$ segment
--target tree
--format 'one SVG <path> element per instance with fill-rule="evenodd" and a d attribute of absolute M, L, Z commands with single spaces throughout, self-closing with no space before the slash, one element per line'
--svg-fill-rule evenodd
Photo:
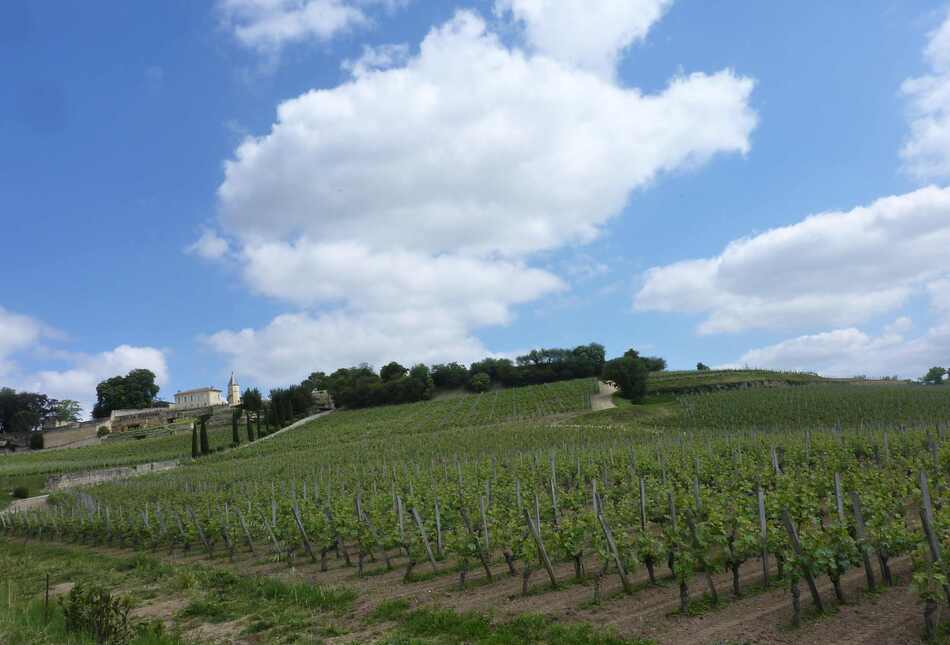
<path fill-rule="evenodd" d="M 642 357 L 649 372 L 664 371 L 667 366 L 665 359 L 658 357 L 651 357 Z"/>
<path fill-rule="evenodd" d="M 46 395 L 28 392 L 17 392 L 10 388 L 0 388 L 0 432 L 9 432 L 24 433 L 29 432 L 39 427 L 44 419 L 48 418 L 51 413 L 51 401 Z"/>
<path fill-rule="evenodd" d="M 51 417 L 57 421 L 62 422 L 78 422 L 82 414 L 82 407 L 76 400 L 64 399 L 62 400 L 51 400 L 50 405 L 51 413 Z"/>
<path fill-rule="evenodd" d="M 491 380 L 488 374 L 484 372 L 479 372 L 472 376 L 469 382 L 469 389 L 475 392 L 481 393 L 489 390 L 491 386 Z"/>
<path fill-rule="evenodd" d="M 621 396 L 635 402 L 643 401 L 647 391 L 647 380 L 649 372 L 646 362 L 642 359 L 625 354 L 625 356 L 606 362 L 602 374 L 603 380 L 614 385 L 619 389 Z"/>
<path fill-rule="evenodd" d="M 134 369 L 125 376 L 115 376 L 99 383 L 96 388 L 97 400 L 92 413 L 94 418 L 101 418 L 110 416 L 111 412 L 118 409 L 139 409 L 151 407 L 159 391 L 159 386 L 155 384 L 155 374 L 147 369 Z"/>
<path fill-rule="evenodd" d="M 241 412 L 240 408 L 234 408 L 232 411 L 232 445 L 236 446 L 240 444 L 239 425 L 239 421 L 241 416 Z"/>
<path fill-rule="evenodd" d="M 923 383 L 937 385 L 944 383 L 944 376 L 948 374 L 948 369 L 941 367 L 932 367 L 922 379 L 921 379 Z"/>
<path fill-rule="evenodd" d="M 432 365 L 431 375 L 435 386 L 439 388 L 450 389 L 458 388 L 464 386 L 468 377 L 468 370 L 463 366 L 456 362 L 445 364 Z"/>
<path fill-rule="evenodd" d="M 698 362 L 696 366 L 696 370 L 699 371 L 709 371 L 710 369 L 711 368 L 702 362 Z"/>
<path fill-rule="evenodd" d="M 380 371 L 380 377 L 383 382 L 388 382 L 396 380 L 406 375 L 408 371 L 405 367 L 394 361 L 382 367 Z"/>
<path fill-rule="evenodd" d="M 258 412 L 262 406 L 262 396 L 260 391 L 256 388 L 250 388 L 245 390 L 242 396 L 242 405 L 244 409 L 254 412 Z"/>
<path fill-rule="evenodd" d="M 210 454 L 210 447 L 206 424 L 207 421 L 210 417 L 210 415 L 202 415 L 199 419 L 199 428 L 200 448 L 202 456 L 206 456 Z"/>

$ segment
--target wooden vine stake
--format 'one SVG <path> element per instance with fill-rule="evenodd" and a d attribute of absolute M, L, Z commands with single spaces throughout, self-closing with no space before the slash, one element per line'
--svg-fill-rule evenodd
<path fill-rule="evenodd" d="M 801 559 L 802 555 L 801 544 L 795 527 L 791 517 L 787 509 L 782 509 L 782 520 L 789 535 L 790 541 L 796 556 Z M 822 601 L 815 582 L 814 577 L 809 567 L 802 567 L 805 578 L 815 605 L 819 613 L 823 613 L 824 610 Z"/>
<path fill-rule="evenodd" d="M 763 585 L 767 588 L 769 584 L 769 567 L 768 560 L 767 529 L 767 524 L 765 504 L 765 497 L 763 489 L 759 486 L 757 490 L 758 510 L 760 534 L 761 546 L 761 559 L 763 571 Z"/>
<path fill-rule="evenodd" d="M 296 504 L 293 507 L 293 516 L 302 540 L 306 551 L 314 564 L 317 560 L 313 551 L 311 543 L 304 526 L 299 508 Z"/>
<path fill-rule="evenodd" d="M 420 516 L 416 508 L 412 507 L 411 512 L 416 524 L 424 545 L 426 552 L 434 573 L 438 573 L 438 568 L 433 554 L 429 540 Z"/>
<path fill-rule="evenodd" d="M 597 515 L 606 539 L 609 548 L 613 557 L 622 585 L 625 594 L 629 595 L 632 594 L 633 590 L 628 578 L 627 572 L 619 553 L 611 531 L 603 513 Z"/>
<path fill-rule="evenodd" d="M 235 506 L 238 517 L 245 539 L 246 544 L 252 554 L 256 554 L 255 548 L 243 514 L 239 507 Z"/>
<path fill-rule="evenodd" d="M 852 507 L 855 520 L 855 534 L 861 554 L 867 582 L 868 590 L 873 592 L 876 586 L 875 579 L 869 556 L 869 546 L 867 542 L 865 525 L 861 506 L 860 499 L 855 491 L 851 491 L 850 494 L 852 502 Z"/>
<path fill-rule="evenodd" d="M 557 582 L 553 567 L 546 551 L 538 526 L 536 526 L 528 510 L 524 509 L 524 516 L 537 548 L 539 557 L 548 574 L 552 587 L 557 587 Z"/>
<path fill-rule="evenodd" d="M 845 516 L 842 491 L 842 482 L 840 473 L 836 472 L 834 474 L 834 489 L 836 504 L 836 509 L 839 521 L 843 526 L 845 523 Z"/>
<path fill-rule="evenodd" d="M 922 471 L 918 475 L 918 481 L 922 496 L 922 502 L 921 515 L 922 523 L 928 543 L 931 559 L 934 564 L 939 564 L 941 561 L 941 551 L 940 544 L 935 531 L 935 523 L 927 476 L 926 472 Z M 949 605 L 950 603 L 950 583 L 944 583 L 943 588 Z"/>

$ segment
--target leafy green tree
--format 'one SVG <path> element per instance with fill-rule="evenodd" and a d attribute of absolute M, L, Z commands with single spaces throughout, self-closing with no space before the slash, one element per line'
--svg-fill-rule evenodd
<path fill-rule="evenodd" d="M 78 422 L 82 414 L 82 407 L 77 401 L 69 399 L 51 400 L 50 405 L 51 417 L 57 421 L 64 422 Z"/>
<path fill-rule="evenodd" d="M 432 366 L 431 374 L 435 386 L 439 388 L 450 389 L 460 388 L 464 386 L 468 377 L 468 370 L 463 366 L 456 362 L 445 364 L 437 364 Z"/>
<path fill-rule="evenodd" d="M 134 369 L 125 376 L 115 376 L 99 383 L 96 389 L 97 401 L 93 409 L 93 418 L 99 418 L 108 417 L 114 409 L 138 409 L 150 407 L 155 399 L 159 391 L 159 386 L 155 384 L 155 374 L 147 369 Z"/>
<path fill-rule="evenodd" d="M 405 367 L 394 361 L 382 367 L 380 371 L 380 377 L 383 382 L 389 382 L 404 377 L 408 371 Z"/>
<path fill-rule="evenodd" d="M 649 372 L 645 360 L 626 355 L 607 362 L 604 367 L 602 375 L 603 380 L 616 386 L 619 390 L 621 396 L 635 402 L 639 402 L 644 399 L 647 389 L 647 380 Z"/>
<path fill-rule="evenodd" d="M 664 358 L 651 356 L 642 358 L 649 372 L 664 371 L 667 366 L 666 360 Z"/>
<path fill-rule="evenodd" d="M 923 383 L 937 385 L 944 383 L 944 378 L 948 372 L 947 368 L 939 367 L 932 367 L 922 379 L 921 379 Z"/>
<path fill-rule="evenodd" d="M 698 362 L 696 366 L 696 370 L 699 371 L 709 371 L 710 367 L 702 362 Z"/>
<path fill-rule="evenodd" d="M 475 392 L 481 393 L 489 390 L 491 386 L 491 380 L 488 374 L 484 372 L 479 372 L 471 377 L 468 388 Z"/>
<path fill-rule="evenodd" d="M 46 395 L 28 392 L 18 392 L 10 388 L 0 388 L 0 432 L 28 432 L 39 427 L 44 419 L 49 417 L 51 413 L 51 401 Z"/>

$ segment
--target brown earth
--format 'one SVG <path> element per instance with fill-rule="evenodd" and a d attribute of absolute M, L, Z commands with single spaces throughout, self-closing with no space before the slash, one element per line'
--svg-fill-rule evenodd
<path fill-rule="evenodd" d="M 364 578 L 331 554 L 327 573 L 300 553 L 293 567 L 268 561 L 263 553 L 256 558 L 240 552 L 232 563 L 220 551 L 212 563 L 245 574 L 268 575 L 290 581 L 349 587 L 359 592 L 353 610 L 339 622 L 349 633 L 329 641 L 340 643 L 368 643 L 384 640 L 391 625 L 368 623 L 367 616 L 385 600 L 404 599 L 412 607 L 442 607 L 460 611 L 490 612 L 495 620 L 506 621 L 524 613 L 540 613 L 568 621 L 579 621 L 612 629 L 621 636 L 649 638 L 661 644 L 744 643 L 795 643 L 900 644 L 921 642 L 922 609 L 909 586 L 911 564 L 908 558 L 896 560 L 892 566 L 898 583 L 876 594 L 865 594 L 863 569 L 854 569 L 842 579 L 847 605 L 837 606 L 828 577 L 819 578 L 819 586 L 827 612 L 815 617 L 806 584 L 801 584 L 804 624 L 796 629 L 791 626 L 791 596 L 786 586 L 773 586 L 763 592 L 760 585 L 762 575 L 760 560 L 749 561 L 741 569 L 741 597 L 734 599 L 731 592 L 731 573 L 713 576 L 721 601 L 694 616 L 679 615 L 679 591 L 665 566 L 657 566 L 659 586 L 649 586 L 645 570 L 639 570 L 630 576 L 635 591 L 629 596 L 623 594 L 618 576 L 611 571 L 602 581 L 601 604 L 593 605 L 593 580 L 574 582 L 573 563 L 555 563 L 559 589 L 552 590 L 543 569 L 532 574 L 529 596 L 521 596 L 522 578 L 509 576 L 503 560 L 492 563 L 493 582 L 487 583 L 483 569 L 473 561 L 466 590 L 460 591 L 458 576 L 450 562 L 438 562 L 439 574 L 432 576 L 429 562 L 418 562 L 414 573 L 431 578 L 403 584 L 406 557 L 391 553 L 394 569 L 387 572 L 382 562 L 367 562 Z M 204 552 L 193 549 L 190 554 L 169 557 L 162 551 L 155 556 L 180 564 L 209 562 Z M 237 620 L 213 634 L 201 632 L 197 637 L 227 641 L 236 637 Z M 691 598 L 698 601 L 706 589 L 702 576 L 698 573 L 690 583 Z M 584 560 L 587 573 L 595 572 L 601 565 L 593 558 Z M 95 548 L 113 555 L 128 556 L 127 549 Z"/>

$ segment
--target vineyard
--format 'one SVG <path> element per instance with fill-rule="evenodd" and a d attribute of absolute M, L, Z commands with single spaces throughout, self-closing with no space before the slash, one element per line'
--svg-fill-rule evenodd
<path fill-rule="evenodd" d="M 808 643 L 884 597 L 891 612 L 851 625 L 853 642 L 917 642 L 923 634 L 946 639 L 940 625 L 950 601 L 950 444 L 945 440 L 950 398 L 941 388 L 829 385 L 735 390 L 679 397 L 665 415 L 641 422 L 594 424 L 600 413 L 588 412 L 596 383 L 580 380 L 414 404 L 336 413 L 246 450 L 220 452 L 167 473 L 54 494 L 46 510 L 0 516 L 0 528 L 6 535 L 80 547 L 148 551 L 175 561 L 210 563 L 357 593 L 357 600 L 339 637 L 360 643 L 389 637 L 366 615 L 393 614 L 392 630 L 412 630 L 414 611 L 450 611 L 458 617 L 494 609 L 484 629 L 503 629 L 528 611 L 556 620 L 611 625 L 615 642 L 717 642 L 737 638 Z"/>

